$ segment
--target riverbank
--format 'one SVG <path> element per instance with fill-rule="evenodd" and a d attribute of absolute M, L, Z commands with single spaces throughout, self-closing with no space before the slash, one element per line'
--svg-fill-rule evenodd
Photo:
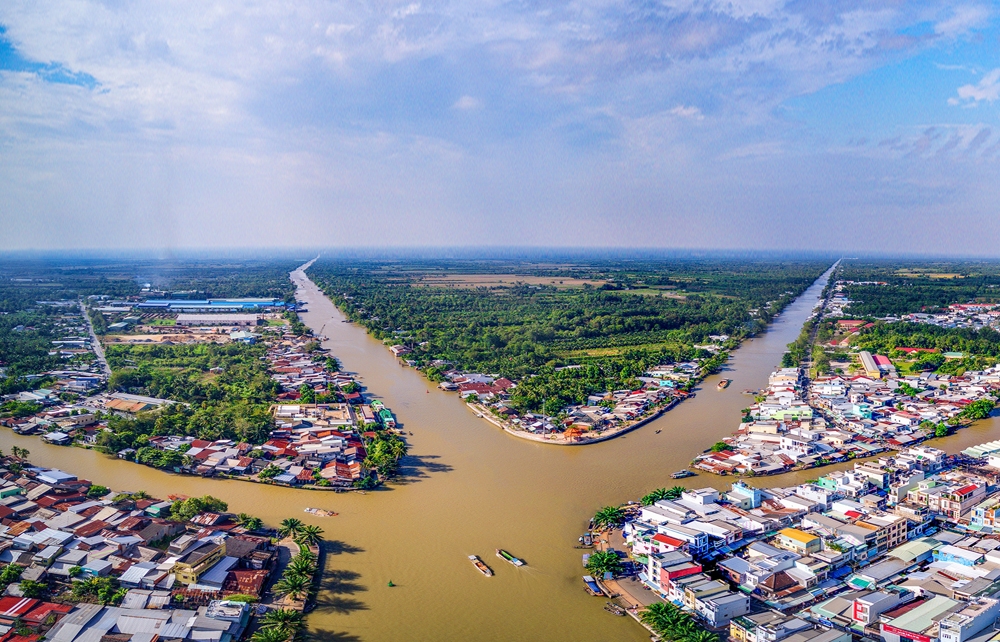
<path fill-rule="evenodd" d="M 729 420 L 747 403 L 745 396 L 714 392 L 719 376 L 732 379 L 731 391 L 761 387 L 815 303 L 820 288 L 813 288 L 788 307 L 765 332 L 744 343 L 720 373 L 701 384 L 705 391 L 628 436 L 583 448 L 549 448 L 483 428 L 456 395 L 433 394 L 433 386 L 411 369 L 402 369 L 384 346 L 355 324 L 342 323 L 343 315 L 307 284 L 299 297 L 309 301 L 302 318 L 344 364 L 405 418 L 411 452 L 402 460 L 399 477 L 373 498 L 356 494 L 320 495 L 283 487 L 175 475 L 79 449 L 56 447 L 0 430 L 0 447 L 31 447 L 33 460 L 71 471 L 112 487 L 124 480 L 155 495 L 209 493 L 228 502 L 231 510 L 256 514 L 270 524 L 298 514 L 305 523 L 336 529 L 324 545 L 327 560 L 315 609 L 308 614 L 309 637 L 388 642 L 402 639 L 424 642 L 474 637 L 485 642 L 534 639 L 568 642 L 615 639 L 624 642 L 649 642 L 646 631 L 602 610 L 603 600 L 591 598 L 582 591 L 580 551 L 572 548 L 596 507 L 639 496 L 663 484 L 670 472 L 684 467 L 705 445 L 730 434 Z M 529 572 L 499 573 L 488 581 L 470 571 L 466 551 L 491 551 L 502 546 L 531 562 Z M 686 485 L 728 487 L 726 478 L 704 475 L 680 482 Z M 806 481 L 804 473 L 761 479 L 761 485 L 790 485 Z M 337 518 L 316 518 L 301 511 L 311 505 L 338 511 Z M 961 432 L 961 440 L 970 439 L 984 427 Z"/>
<path fill-rule="evenodd" d="M 584 433 L 568 437 L 566 433 L 535 434 L 516 427 L 493 415 L 489 408 L 480 404 L 472 403 L 466 404 L 477 416 L 500 428 L 505 432 L 516 437 L 538 443 L 544 443 L 554 445 L 576 446 L 594 444 L 609 440 L 641 427 L 658 418 L 680 402 L 675 398 L 665 406 L 657 408 L 651 413 L 639 419 L 607 431 L 591 433 Z"/>

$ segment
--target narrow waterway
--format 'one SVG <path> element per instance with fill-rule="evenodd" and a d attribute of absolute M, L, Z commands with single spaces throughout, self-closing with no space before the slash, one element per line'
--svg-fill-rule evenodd
<path fill-rule="evenodd" d="M 359 327 L 342 321 L 342 315 L 300 271 L 292 275 L 309 310 L 301 316 L 349 370 L 358 373 L 371 394 L 382 398 L 412 435 L 402 480 L 388 489 L 363 495 L 309 492 L 231 481 L 210 481 L 170 475 L 80 449 L 62 448 L 0 430 L 0 447 L 28 447 L 36 464 L 59 467 L 113 488 L 143 489 L 155 495 L 211 493 L 228 501 L 232 510 L 256 514 L 271 524 L 291 515 L 325 528 L 331 552 L 318 608 L 309 616 L 311 638 L 328 641 L 469 640 L 648 640 L 646 633 L 628 618 L 615 618 L 602 609 L 603 601 L 586 595 L 582 588 L 581 551 L 572 548 L 596 508 L 636 498 L 653 487 L 675 485 L 668 477 L 710 444 L 732 433 L 749 398 L 740 391 L 761 388 L 816 303 L 828 275 L 823 276 L 777 318 L 767 333 L 743 344 L 722 375 L 734 381 L 726 391 L 716 391 L 717 376 L 706 380 L 696 396 L 652 423 L 613 441 L 582 447 L 559 447 L 520 440 L 475 417 L 455 395 L 439 392 L 418 373 L 399 365 L 388 350 Z M 944 441 L 949 450 L 985 440 L 996 425 L 992 419 Z M 818 475 L 813 471 L 758 480 L 761 485 L 786 485 Z M 528 561 L 527 568 L 514 568 L 493 556 L 499 546 Z M 481 576 L 466 559 L 469 554 L 479 554 L 497 573 L 492 579 Z M 685 485 L 726 487 L 731 479 L 702 475 L 685 480 Z M 338 518 L 315 518 L 301 512 L 307 505 L 337 510 Z"/>

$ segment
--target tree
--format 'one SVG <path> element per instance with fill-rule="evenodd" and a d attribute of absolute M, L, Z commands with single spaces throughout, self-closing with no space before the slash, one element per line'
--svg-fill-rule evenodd
<path fill-rule="evenodd" d="M 263 527 L 263 523 L 260 518 L 244 513 L 239 513 L 237 516 L 237 523 L 241 526 L 250 531 L 256 531 Z"/>
<path fill-rule="evenodd" d="M 323 529 L 314 525 L 303 525 L 300 529 L 296 539 L 297 542 L 301 544 L 312 545 L 316 544 L 322 540 Z"/>
<path fill-rule="evenodd" d="M 178 500 L 173 503 L 171 507 L 171 515 L 170 519 L 174 521 L 188 521 L 199 514 L 205 512 L 225 512 L 228 508 L 228 504 L 222 500 L 209 495 L 199 497 L 193 497 L 182 500 Z"/>
<path fill-rule="evenodd" d="M 713 452 L 732 451 L 732 446 L 723 441 L 719 441 L 712 445 L 710 450 Z"/>
<path fill-rule="evenodd" d="M 254 633 L 250 638 L 251 642 L 285 642 L 289 639 L 290 635 L 279 629 L 264 629 L 262 628 Z"/>
<path fill-rule="evenodd" d="M 293 557 L 285 571 L 285 574 L 297 575 L 311 578 L 317 570 L 314 560 L 300 556 Z"/>
<path fill-rule="evenodd" d="M 278 534 L 283 537 L 290 537 L 295 538 L 300 534 L 304 525 L 301 520 L 294 518 L 286 518 L 281 523 L 278 530 Z"/>
<path fill-rule="evenodd" d="M 616 526 L 623 520 L 624 514 L 620 507 L 608 506 L 601 508 L 595 515 L 594 520 L 594 525 L 598 528 L 608 528 Z"/>
<path fill-rule="evenodd" d="M 285 575 L 273 585 L 273 589 L 277 594 L 286 595 L 297 600 L 301 599 L 308 593 L 309 587 L 311 582 L 309 578 L 299 575 Z"/>
<path fill-rule="evenodd" d="M 643 505 L 650 505 L 667 497 L 668 490 L 665 488 L 659 488 L 647 494 L 640 499 L 640 503 Z"/>
<path fill-rule="evenodd" d="M 20 586 L 23 597 L 30 598 L 38 598 L 45 594 L 48 589 L 48 585 L 46 583 L 29 580 L 21 580 Z"/>
<path fill-rule="evenodd" d="M 87 497 L 94 498 L 98 498 L 108 494 L 111 491 L 108 487 L 100 485 L 91 485 L 87 492 Z"/>
<path fill-rule="evenodd" d="M 594 575 L 601 577 L 606 573 L 610 573 L 615 576 L 621 569 L 621 561 L 617 554 L 613 551 L 598 551 L 589 555 L 586 568 Z"/>
<path fill-rule="evenodd" d="M 275 609 L 267 612 L 261 621 L 261 629 L 268 630 L 277 630 L 282 632 L 286 637 L 290 637 L 303 627 L 303 616 L 300 612 L 288 609 Z"/>

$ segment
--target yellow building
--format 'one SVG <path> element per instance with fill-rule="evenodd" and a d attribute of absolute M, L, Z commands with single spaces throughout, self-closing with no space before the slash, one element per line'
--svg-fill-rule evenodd
<path fill-rule="evenodd" d="M 822 542 L 821 538 L 811 533 L 794 528 L 785 528 L 778 532 L 777 536 L 776 545 L 787 550 L 790 550 L 804 555 L 819 552 L 822 548 Z"/>
<path fill-rule="evenodd" d="M 225 545 L 206 542 L 185 553 L 174 565 L 171 570 L 175 574 L 177 582 L 183 585 L 196 584 L 201 576 L 225 555 Z"/>

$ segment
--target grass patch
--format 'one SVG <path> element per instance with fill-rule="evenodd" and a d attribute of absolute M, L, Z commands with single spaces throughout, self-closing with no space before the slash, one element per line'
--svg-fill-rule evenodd
<path fill-rule="evenodd" d="M 176 319 L 153 319 L 147 323 L 147 325 L 154 326 L 176 326 Z"/>

